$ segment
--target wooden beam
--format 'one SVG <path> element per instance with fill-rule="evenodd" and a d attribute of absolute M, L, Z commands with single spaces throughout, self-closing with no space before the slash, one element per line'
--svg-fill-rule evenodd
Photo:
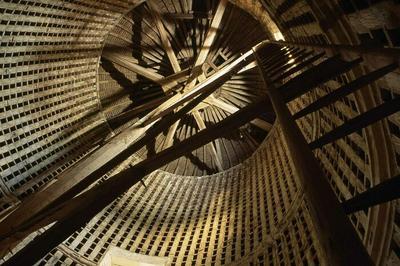
<path fill-rule="evenodd" d="M 225 135 L 241 126 L 256 116 L 268 101 L 261 101 L 250 105 L 222 121 L 207 128 L 199 132 L 195 135 L 141 162 L 136 165 L 113 176 L 98 185 L 78 196 L 70 200 L 45 217 L 46 221 L 49 222 L 57 220 L 55 224 L 42 234 L 37 237 L 8 260 L 2 265 L 33 265 L 50 251 L 61 243 L 78 229 L 85 226 L 87 222 L 100 211 L 148 174 L 168 163 L 206 144 L 215 139 Z M 52 214 L 52 219 L 47 218 Z"/>
<path fill-rule="evenodd" d="M 177 121 L 169 128 L 164 144 L 164 149 L 167 148 L 171 147 L 173 145 L 175 134 L 177 130 L 179 123 L 179 121 Z"/>
<path fill-rule="evenodd" d="M 117 123 L 124 123 L 132 119 L 137 117 L 140 114 L 150 109 L 152 109 L 158 106 L 162 103 L 163 103 L 171 97 L 161 97 L 156 99 L 155 99 L 133 108 L 129 110 L 114 116 L 107 119 L 108 123 L 112 124 Z"/>
<path fill-rule="evenodd" d="M 152 0 L 146 2 L 153 17 L 157 28 L 160 35 L 160 38 L 165 51 L 168 57 L 172 67 L 175 73 L 181 72 L 181 68 L 179 64 L 178 60 L 172 47 L 169 39 L 168 38 L 168 34 L 166 30 L 162 21 L 162 19 L 157 9 Z"/>
<path fill-rule="evenodd" d="M 327 133 L 318 139 L 310 143 L 309 145 L 311 149 L 315 149 L 320 148 L 327 144 L 331 143 L 346 136 L 364 128 L 385 118 L 399 111 L 400 111 L 400 97 L 399 97 L 382 104 L 349 120 L 340 126 Z"/>
<path fill-rule="evenodd" d="M 292 160 L 296 176 L 300 182 L 305 195 L 309 211 L 323 255 L 329 265 L 373 265 L 372 261 L 357 234 L 354 228 L 347 217 L 318 162 L 305 139 L 299 128 L 292 117 L 283 97 L 278 89 L 264 70 L 264 65 L 260 59 L 263 55 L 268 55 L 269 51 L 269 45 L 260 48 L 256 53 L 256 58 L 270 98 L 282 131 L 284 139 L 287 144 L 289 156 Z"/>
<path fill-rule="evenodd" d="M 345 212 L 348 214 L 363 210 L 366 210 L 374 206 L 398 199 L 400 198 L 400 174 L 387 180 L 369 189 L 342 203 Z"/>
<path fill-rule="evenodd" d="M 337 76 L 350 70 L 357 65 L 363 60 L 359 58 L 350 62 L 344 61 L 338 56 L 334 56 L 311 68 L 305 71 L 301 74 L 293 78 L 279 88 L 286 102 L 289 102 L 301 96 L 312 89 L 321 84 L 328 81 L 333 78 Z"/>
<path fill-rule="evenodd" d="M 184 91 L 191 91 L 196 84 L 197 78 L 193 78 L 196 75 L 195 70 L 203 65 L 206 61 L 217 34 L 219 28 L 226 8 L 228 4 L 229 0 L 220 0 L 217 9 L 213 18 L 205 39 L 201 49 L 193 67 L 192 75 L 190 75 L 189 82 L 185 87 Z"/>
<path fill-rule="evenodd" d="M 298 119 L 318 110 L 329 105 L 350 94 L 366 86 L 398 68 L 398 64 L 390 64 L 360 77 L 357 79 L 347 84 L 346 84 L 332 92 L 322 97 L 305 108 L 293 115 L 293 119 Z"/>
<path fill-rule="evenodd" d="M 239 111 L 239 108 L 236 107 L 221 100 L 217 99 L 214 97 L 210 97 L 204 101 L 206 101 L 206 102 L 231 114 L 233 114 Z M 265 131 L 269 132 L 272 128 L 272 124 L 269 123 L 261 119 L 257 118 L 249 122 L 256 126 Z"/>
<path fill-rule="evenodd" d="M 149 69 L 139 65 L 134 58 L 129 57 L 122 55 L 118 52 L 104 51 L 102 57 L 133 72 L 137 73 L 137 74 L 146 78 L 158 84 L 163 88 L 164 92 L 167 92 L 178 85 L 177 81 L 172 80 L 172 81 L 168 80 L 167 78 L 151 69 Z"/>
<path fill-rule="evenodd" d="M 381 64 L 389 64 L 395 62 L 399 63 L 400 57 L 400 49 L 396 48 L 392 48 L 376 47 L 368 45 L 352 45 L 330 44 L 302 43 L 296 42 L 274 41 L 269 41 L 267 42 L 282 45 L 310 48 L 322 50 L 334 54 L 338 52 L 351 55 L 355 57 L 360 57 L 370 58 L 374 61 Z"/>
<path fill-rule="evenodd" d="M 192 20 L 197 18 L 197 19 L 201 18 L 206 19 L 212 19 L 213 17 L 211 13 L 205 12 L 192 12 L 188 13 L 162 13 L 161 15 L 166 18 L 176 20 L 174 19 L 188 20 Z"/>
<path fill-rule="evenodd" d="M 205 40 L 197 58 L 195 64 L 195 66 L 199 66 L 203 65 L 207 58 L 216 37 L 221 24 L 224 13 L 229 2 L 228 0 L 220 0 L 217 9 L 213 18 L 209 29 L 206 36 Z"/>
<path fill-rule="evenodd" d="M 229 65 L 220 70 L 202 82 L 195 86 L 192 90 L 184 92 L 181 96 L 179 100 L 175 100 L 177 97 L 173 97 L 169 103 L 162 106 L 158 109 L 157 113 L 150 118 L 142 121 L 143 125 L 146 125 L 153 122 L 166 115 L 170 113 L 175 109 L 198 96 L 199 95 L 210 91 L 214 91 L 221 86 L 235 74 L 246 65 L 248 64 L 248 60 L 253 57 L 253 52 L 254 51 L 250 50 L 237 59 Z"/>
<path fill-rule="evenodd" d="M 225 169 L 223 169 L 221 156 L 217 153 L 216 149 L 213 143 L 210 143 L 207 145 L 211 156 L 215 161 L 216 163 L 216 165 L 219 171 L 223 171 Z M 200 130 L 205 130 L 206 128 L 206 126 L 198 110 L 192 112 L 193 117 L 194 117 L 197 124 Z"/>

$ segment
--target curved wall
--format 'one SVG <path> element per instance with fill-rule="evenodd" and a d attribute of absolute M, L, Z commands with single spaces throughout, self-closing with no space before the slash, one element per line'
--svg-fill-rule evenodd
<path fill-rule="evenodd" d="M 137 185 L 92 220 L 88 225 L 50 253 L 41 264 L 92 264 L 98 261 L 110 245 L 119 246 L 134 252 L 169 257 L 177 264 L 194 261 L 198 264 L 222 264 L 235 263 L 239 265 L 254 263 L 275 264 L 321 264 L 325 262 L 308 216 L 306 204 L 294 178 L 294 172 L 277 126 L 255 154 L 243 164 L 217 175 L 195 178 L 176 176 L 159 171 L 146 178 L 147 188 Z M 1 68 L 0 93 L 0 128 L 1 209 L 5 213 L 22 199 L 51 181 L 55 176 L 87 153 L 110 132 L 100 111 L 96 80 L 98 61 L 104 39 L 108 32 L 123 14 L 135 5 L 135 1 L 79 1 L 65 0 L 54 3 L 43 1 L 1 0 L 0 5 L 1 20 L 0 61 Z M 397 169 L 393 160 L 396 148 L 398 136 L 398 116 L 393 116 L 389 125 L 384 123 L 328 146 L 317 153 L 336 193 L 342 201 L 393 175 Z M 351 36 L 351 43 L 357 43 L 356 30 L 347 24 L 355 15 L 343 15 L 341 28 L 323 28 L 333 21 L 324 21 L 320 10 L 337 8 L 342 1 L 265 1 L 271 14 L 282 29 L 281 24 L 310 11 L 317 20 L 291 24 L 282 31 L 288 39 L 301 41 L 347 43 L 343 36 Z M 387 205 L 349 216 L 373 257 L 381 265 L 389 255 L 388 263 L 398 264 L 398 227 L 394 222 L 393 206 Z M 382 100 L 378 90 L 347 98 L 313 116 L 302 119 L 299 123 L 308 141 Z M 273 33 L 276 29 L 270 26 L 268 18 L 259 1 L 235 0 L 236 4 L 247 9 Z M 290 105 L 292 110 L 300 108 L 312 97 L 316 97 L 338 87 L 346 78 L 358 77 L 360 73 L 351 73 Z M 375 89 L 380 88 L 395 95 L 399 90 L 398 71 L 377 84 Z M 389 163 L 379 161 L 378 153 L 387 157 Z M 376 5 L 362 9 L 366 14 L 369 9 L 377 9 Z M 398 9 L 396 1 L 386 1 Z M 375 69 L 367 61 L 363 67 Z M 383 216 L 379 214 L 382 208 L 388 208 Z M 388 147 L 378 147 L 380 142 L 385 143 Z M 395 37 L 390 44 L 396 46 Z M 393 135 L 388 134 L 388 125 Z M 386 6 L 381 9 L 388 13 Z"/>
<path fill-rule="evenodd" d="M 0 143 L 1 195 L 1 210 L 16 204 L 27 195 L 37 190 L 50 181 L 58 174 L 88 152 L 96 142 L 107 133 L 103 118 L 99 113 L 99 98 L 97 90 L 96 77 L 99 57 L 104 39 L 108 31 L 130 4 L 120 1 L 59 1 L 52 3 L 48 1 L 0 1 L 1 20 L 0 59 L 1 70 L 0 95 L 1 108 L 0 113 L 1 128 Z"/>
<path fill-rule="evenodd" d="M 274 129 L 254 155 L 242 164 L 225 172 L 210 176 L 198 177 L 177 176 L 161 171 L 154 172 L 145 179 L 146 187 L 141 184 L 137 185 L 98 215 L 83 229 L 72 236 L 45 258 L 42 262 L 52 266 L 55 262 L 71 264 L 83 262 L 79 257 L 83 257 L 95 263 L 99 261 L 110 246 L 117 246 L 130 251 L 147 255 L 170 257 L 172 263 L 179 265 L 191 264 L 206 265 L 236 264 L 241 265 L 252 263 L 268 265 L 294 263 L 307 265 L 324 263 L 323 255 L 320 251 L 302 192 L 293 175 L 290 159 L 283 149 L 286 145 L 282 139 L 278 127 Z"/>

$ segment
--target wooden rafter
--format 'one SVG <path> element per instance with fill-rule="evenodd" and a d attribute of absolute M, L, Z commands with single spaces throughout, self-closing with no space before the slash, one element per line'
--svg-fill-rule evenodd
<path fill-rule="evenodd" d="M 253 57 L 253 52 L 254 51 L 250 50 L 230 64 L 217 72 L 202 82 L 195 86 L 189 91 L 184 92 L 182 95 L 177 95 L 163 105 L 158 108 L 157 114 L 150 117 L 142 121 L 144 125 L 151 123 L 164 116 L 170 113 L 175 109 L 189 101 L 199 95 L 210 89 L 214 90 L 222 85 L 231 78 L 231 76 L 248 64 L 248 60 Z M 180 98 L 177 100 L 175 99 Z"/>
<path fill-rule="evenodd" d="M 142 76 L 162 86 L 164 92 L 167 92 L 179 84 L 174 80 L 167 78 L 151 69 L 140 66 L 134 58 L 125 56 L 117 52 L 104 51 L 102 56 L 106 59 L 129 70 L 134 72 L 141 76 Z M 187 70 L 184 70 L 186 74 Z"/>
<path fill-rule="evenodd" d="M 194 64 L 192 74 L 190 75 L 189 82 L 185 87 L 185 91 L 191 91 L 196 84 L 197 78 L 193 78 L 196 74 L 193 72 L 202 67 L 202 66 L 205 63 L 212 46 L 217 35 L 218 30 L 220 26 L 224 13 L 229 1 L 227 0 L 220 0 L 219 4 L 216 11 L 211 23 L 210 27 L 207 33 L 206 37 L 199 54 Z"/>
<path fill-rule="evenodd" d="M 172 47 L 169 39 L 168 38 L 168 34 L 166 30 L 162 21 L 161 15 L 159 13 L 156 6 L 154 5 L 153 1 L 147 1 L 147 5 L 148 5 L 159 33 L 162 44 L 165 51 L 168 57 L 172 67 L 175 73 L 181 72 L 181 68 L 179 64 L 178 60 Z"/>
<path fill-rule="evenodd" d="M 178 127 L 179 123 L 179 121 L 177 121 L 169 128 L 164 144 L 164 148 L 168 148 L 172 146 L 174 141 L 174 137 Z"/>
<path fill-rule="evenodd" d="M 206 101 L 207 103 L 223 110 L 231 114 L 235 113 L 239 111 L 239 108 L 236 107 L 221 100 L 217 99 L 213 97 L 209 97 Z M 261 119 L 257 118 L 253 120 L 250 123 L 256 126 L 265 131 L 269 132 L 272 128 L 272 124 L 269 123 Z"/>
<path fill-rule="evenodd" d="M 216 165 L 219 171 L 223 171 L 222 160 L 220 154 L 217 153 L 216 148 L 213 143 L 210 143 L 207 145 L 211 156 L 215 159 Z M 206 127 L 205 123 L 200 114 L 198 110 L 192 112 L 193 117 L 194 117 L 197 124 L 200 130 L 205 130 L 206 128 Z"/>

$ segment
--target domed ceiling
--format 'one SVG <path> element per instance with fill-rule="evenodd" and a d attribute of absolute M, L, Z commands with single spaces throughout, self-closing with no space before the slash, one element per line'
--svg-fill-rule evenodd
<path fill-rule="evenodd" d="M 98 74 L 98 83 L 103 111 L 112 130 L 116 135 L 127 127 L 149 118 L 149 113 L 174 95 L 182 95 L 220 71 L 260 42 L 266 38 L 266 34 L 256 20 L 243 10 L 226 1 L 183 0 L 179 1 L 163 0 L 152 0 L 138 6 L 125 15 L 107 37 Z M 220 121 L 261 97 L 266 97 L 266 92 L 255 62 L 249 61 L 246 67 L 240 70 L 206 99 L 167 130 L 158 136 L 152 144 L 147 146 L 147 151 L 143 157 L 156 153 L 177 143 Z M 227 135 L 208 144 L 165 166 L 164 170 L 181 175 L 199 176 L 216 173 L 240 163 L 251 155 L 268 133 L 274 121 L 274 115 L 268 112 L 266 108 L 259 118 Z"/>

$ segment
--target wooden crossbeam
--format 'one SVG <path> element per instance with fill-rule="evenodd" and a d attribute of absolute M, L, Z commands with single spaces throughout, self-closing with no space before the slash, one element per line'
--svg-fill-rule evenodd
<path fill-rule="evenodd" d="M 181 71 L 181 66 L 180 68 L 179 62 L 176 56 L 169 39 L 168 34 L 166 30 L 162 21 L 161 15 L 159 13 L 157 9 L 157 7 L 153 2 L 152 0 L 146 2 L 149 7 L 150 12 L 152 15 L 157 28 L 160 35 L 161 42 L 166 53 L 168 57 L 172 67 L 175 73 L 177 73 Z"/>
<path fill-rule="evenodd" d="M 152 116 L 148 119 L 145 119 L 142 123 L 146 125 L 153 122 L 162 117 L 170 113 L 175 109 L 208 90 L 215 90 L 221 86 L 242 68 L 249 63 L 248 60 L 252 60 L 253 55 L 253 51 L 251 50 L 241 56 L 233 62 L 227 66 L 215 73 L 211 76 L 191 89 L 180 96 L 179 100 L 175 100 L 176 97 L 164 105 L 160 107 L 156 114 Z"/>
<path fill-rule="evenodd" d="M 279 67 L 271 68 L 271 77 L 274 77 L 278 75 L 282 75 L 284 74 L 286 75 L 277 78 L 276 80 L 280 80 L 291 75 L 292 74 L 286 74 L 282 72 L 295 68 L 296 66 L 297 68 L 299 63 L 301 64 L 304 60 L 305 59 L 314 54 L 314 53 L 315 52 L 311 51 L 308 52 L 304 50 L 300 50 L 299 53 L 295 54 L 289 54 L 286 58 L 286 60 L 281 61 L 282 66 Z M 317 57 L 314 59 L 308 62 L 312 63 L 320 58 L 323 54 L 321 56 Z M 288 73 L 297 73 L 295 72 L 292 71 Z"/>
<path fill-rule="evenodd" d="M 313 56 L 305 60 L 304 59 L 308 57 L 308 56 L 312 54 L 310 51 L 309 53 L 305 53 L 297 58 L 299 60 L 294 60 L 295 65 L 291 66 L 290 64 L 285 65 L 288 66 L 284 69 L 285 71 L 277 77 L 273 79 L 273 82 L 277 82 L 289 77 L 299 71 L 303 69 L 307 66 L 311 65 L 319 59 L 323 57 L 324 53 L 320 53 Z"/>
<path fill-rule="evenodd" d="M 293 115 L 293 119 L 298 119 L 318 110 L 329 105 L 350 94 L 366 86 L 398 68 L 398 64 L 391 64 L 374 71 L 362 76 L 355 80 L 347 84 L 346 84 L 332 92 L 327 94 L 300 111 Z"/>
<path fill-rule="evenodd" d="M 265 107 L 268 101 L 261 101 L 250 105 L 242 109 L 238 112 L 215 124 L 187 139 L 141 162 L 136 165 L 113 176 L 96 186 L 71 200 L 54 210 L 51 220 L 48 215 L 45 219 L 47 223 L 57 220 L 56 224 L 36 238 L 2 265 L 33 265 L 49 252 L 77 230 L 85 225 L 94 216 L 109 204 L 124 193 L 135 184 L 148 174 L 168 163 L 210 142 L 217 138 L 221 137 L 244 124 L 258 115 L 260 111 Z M 37 221 L 38 224 L 43 221 Z"/>
<path fill-rule="evenodd" d="M 339 75 L 348 71 L 360 63 L 363 60 L 360 58 L 350 62 L 343 61 L 339 56 L 334 56 L 311 68 L 287 82 L 279 88 L 286 102 L 291 101 L 299 97 L 310 90 L 323 83 L 328 81 L 333 78 Z"/>
<path fill-rule="evenodd" d="M 221 109 L 231 114 L 233 114 L 239 111 L 239 108 L 236 107 L 223 101 L 211 96 L 207 99 L 204 101 L 209 104 Z M 257 119 L 253 119 L 250 123 L 267 132 L 269 132 L 272 128 L 272 124 L 269 123 L 259 118 L 255 118 Z"/>
<path fill-rule="evenodd" d="M 207 146 L 210 152 L 211 157 L 215 160 L 216 164 L 217 167 L 219 171 L 223 171 L 222 160 L 220 154 L 218 154 L 215 147 L 213 143 L 209 143 Z M 193 117 L 194 117 L 197 124 L 200 130 L 205 130 L 206 128 L 206 127 L 205 123 L 200 114 L 198 110 L 192 112 Z"/>
<path fill-rule="evenodd" d="M 194 65 L 192 73 L 190 76 L 188 84 L 185 87 L 184 91 L 191 91 L 196 84 L 197 78 L 193 78 L 196 76 L 195 70 L 202 66 L 206 61 L 212 46 L 214 42 L 224 14 L 227 6 L 230 0 L 220 0 L 217 9 L 213 18 L 205 39 Z"/>
<path fill-rule="evenodd" d="M 133 108 L 120 114 L 111 117 L 106 120 L 111 124 L 120 123 L 124 123 L 131 120 L 131 119 L 135 118 L 140 114 L 146 111 L 154 108 L 158 106 L 170 98 L 171 97 L 160 97 L 145 103 L 139 106 Z"/>
<path fill-rule="evenodd" d="M 389 116 L 399 111 L 400 111 L 400 96 L 376 107 L 349 120 L 340 126 L 327 133 L 318 139 L 314 141 L 309 144 L 311 149 L 315 149 L 320 148 L 327 144 L 331 143 L 346 136 L 364 128 Z"/>
<path fill-rule="evenodd" d="M 161 15 L 164 17 L 175 20 L 175 19 L 188 20 L 192 20 L 197 18 L 212 19 L 213 17 L 211 13 L 205 12 L 191 12 L 189 13 L 162 13 Z"/>
<path fill-rule="evenodd" d="M 117 52 L 108 51 L 104 50 L 102 56 L 102 57 L 133 72 L 137 73 L 137 74 L 146 78 L 158 84 L 163 88 L 164 92 L 167 92 L 174 88 L 178 86 L 178 83 L 174 80 L 169 79 L 151 69 L 146 68 L 138 64 L 135 59 L 121 54 Z M 187 74 L 187 69 L 183 71 Z"/>
<path fill-rule="evenodd" d="M 346 201 L 342 203 L 343 208 L 346 213 L 349 214 L 359 211 L 368 209 L 374 206 L 398 199 L 400 198 L 400 174 L 387 180 Z"/>

